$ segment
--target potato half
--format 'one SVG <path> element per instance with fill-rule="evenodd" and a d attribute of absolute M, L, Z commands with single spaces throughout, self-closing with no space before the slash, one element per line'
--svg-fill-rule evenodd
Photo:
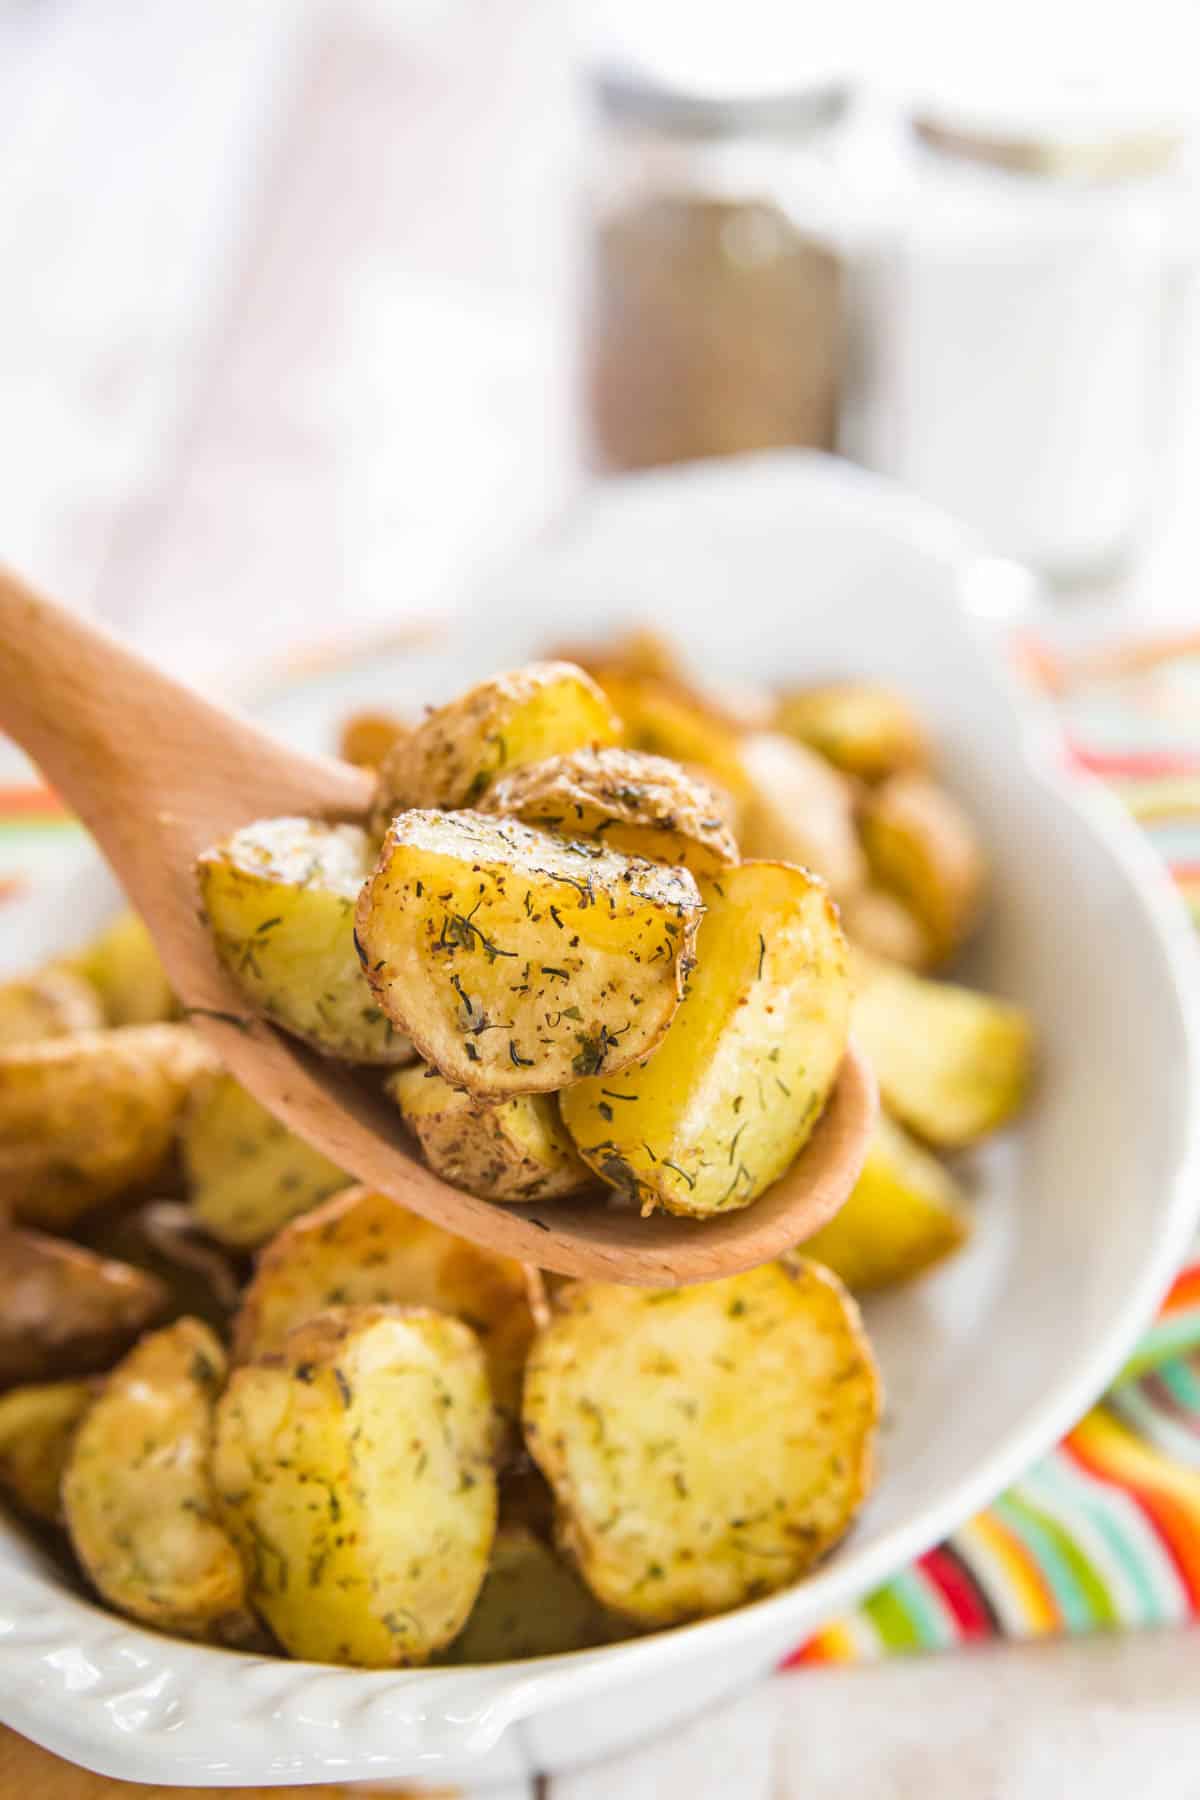
<path fill-rule="evenodd" d="M 453 1086 L 428 1065 L 418 1065 L 390 1076 L 385 1086 L 418 1139 L 430 1167 L 445 1180 L 488 1200 L 514 1202 L 552 1200 L 594 1185 L 594 1174 L 580 1159 L 561 1121 L 555 1097 L 543 1094 L 521 1095 L 505 1101 L 485 1102 Z"/>
<path fill-rule="evenodd" d="M 761 733 L 746 737 L 740 748 L 748 786 L 742 809 L 739 834 L 745 856 L 789 861 L 823 877 L 837 898 L 854 892 L 865 880 L 866 866 L 856 831 L 852 789 L 844 777 L 805 747 L 777 734 Z"/>
<path fill-rule="evenodd" d="M 969 1234 L 969 1221 L 960 1187 L 948 1170 L 883 1113 L 877 1120 L 870 1150 L 856 1186 L 838 1213 L 803 1245 L 805 1256 L 832 1269 L 853 1291 L 864 1292 L 908 1281 L 959 1249 Z"/>
<path fill-rule="evenodd" d="M 138 914 L 126 909 L 84 947 L 65 960 L 65 965 L 84 977 L 99 995 L 106 1022 L 111 1026 L 140 1025 L 166 1022 L 178 1016 L 178 1005 L 150 933 Z"/>
<path fill-rule="evenodd" d="M 844 1534 L 869 1487 L 880 1393 L 876 1370 L 855 1304 L 828 1271 L 791 1256 L 744 1275 L 680 1290 L 649 1292 L 619 1286 L 575 1284 L 559 1292 L 559 1314 L 537 1339 L 528 1366 L 524 1406 L 527 1445 L 555 1490 L 559 1541 L 602 1604 L 647 1626 L 662 1626 L 722 1611 L 787 1585 L 808 1571 Z"/>
<path fill-rule="evenodd" d="M 354 943 L 354 907 L 373 860 L 374 850 L 363 828 L 288 817 L 255 822 L 201 855 L 196 870 L 205 910 L 220 955 L 255 1009 L 331 1058 L 393 1066 L 412 1060 L 412 1049 L 379 1006 L 362 975 Z"/>
<path fill-rule="evenodd" d="M 261 1255 L 235 1325 L 235 1357 L 245 1361 L 280 1349 L 290 1331 L 320 1311 L 340 1305 L 394 1305 L 428 1307 L 454 1315 L 469 1324 L 481 1344 L 497 1405 L 511 1418 L 518 1412 L 524 1361 L 534 1332 L 530 1280 L 522 1264 L 457 1238 L 372 1190 L 357 1186 L 291 1223 Z"/>
<path fill-rule="evenodd" d="M 647 753 L 701 769 L 738 801 L 745 795 L 747 781 L 740 753 L 741 731 L 723 714 L 661 679 L 612 671 L 602 671 L 597 679 L 622 722 L 622 742 L 631 750 Z"/>
<path fill-rule="evenodd" d="M 569 842 L 519 823 L 475 813 L 407 812 L 395 819 L 357 910 L 357 939 L 364 968 L 381 1006 L 447 1080 L 483 1097 L 553 1090 L 593 1073 L 615 1071 L 645 1055 L 663 1034 L 679 1002 L 702 909 L 695 881 L 686 870 L 632 859 L 598 845 Z"/>
<path fill-rule="evenodd" d="M 62 1524 L 61 1483 L 76 1429 L 95 1398 L 99 1384 L 91 1379 L 34 1384 L 10 1390 L 0 1397 L 0 1489 L 30 1517 L 48 1525 Z"/>
<path fill-rule="evenodd" d="M 581 750 L 527 766 L 497 781 L 488 793 L 485 811 L 515 818 L 568 837 L 602 838 L 606 846 L 629 855 L 684 866 L 699 875 L 715 875 L 738 860 L 737 845 L 722 812 L 722 797 L 699 776 L 666 759 L 615 747 Z"/>
<path fill-rule="evenodd" d="M 933 949 L 929 935 L 909 908 L 895 895 L 879 887 L 869 885 L 841 898 L 839 905 L 843 927 L 849 941 L 881 959 L 917 970 L 926 969 L 934 959 Z"/>
<path fill-rule="evenodd" d="M 157 1177 L 170 1155 L 179 1114 L 196 1080 L 216 1063 L 213 1055 L 187 1026 L 164 1024 L 85 1032 L 0 1051 L 0 1204 L 7 1203 L 24 1221 L 64 1230 L 95 1205 Z"/>
<path fill-rule="evenodd" d="M 390 751 L 381 767 L 372 816 L 381 835 L 396 813 L 413 809 L 474 807 L 495 780 L 513 768 L 585 746 L 612 743 L 618 736 L 617 721 L 597 684 L 581 669 L 566 662 L 545 662 L 491 677 L 431 713 Z"/>
<path fill-rule="evenodd" d="M 861 831 L 872 878 L 881 887 L 896 894 L 925 929 L 934 958 L 947 957 L 966 936 L 978 916 L 986 878 L 986 865 L 981 844 L 971 821 L 952 797 L 926 776 L 915 772 L 894 776 L 869 794 L 862 808 Z"/>
<path fill-rule="evenodd" d="M 100 1027 L 105 1023 L 100 1001 L 94 988 L 80 975 L 67 968 L 49 967 L 30 975 L 0 984 L 0 1047 L 28 1044 Z"/>
<path fill-rule="evenodd" d="M 199 1224 L 221 1243 L 237 1248 L 252 1248 L 266 1242 L 289 1221 L 351 1184 L 351 1178 L 271 1115 L 230 1074 L 215 1071 L 199 1084 L 184 1110 L 180 1128 L 180 1149 L 192 1205 Z"/>
<path fill-rule="evenodd" d="M 455 1665 L 477 1665 L 563 1653 L 612 1641 L 616 1635 L 627 1635 L 596 1601 L 570 1565 L 525 1526 L 503 1523 L 497 1532 L 488 1571 L 468 1622 L 444 1658 Z"/>
<path fill-rule="evenodd" d="M 291 1334 L 279 1354 L 236 1370 L 220 1405 L 214 1471 L 223 1516 L 246 1561 L 252 1601 L 291 1656 L 368 1668 L 420 1664 L 451 1641 L 465 1624 L 485 1576 L 496 1525 L 496 1481 L 490 1460 L 495 1423 L 482 1354 L 472 1332 L 458 1321 L 429 1311 L 347 1307 L 320 1315 Z"/>
<path fill-rule="evenodd" d="M 143 1339 L 112 1374 L 75 1435 L 62 1484 L 64 1513 L 72 1542 L 84 1570 L 101 1595 L 120 1612 L 177 1635 L 228 1642 L 243 1641 L 254 1634 L 245 1606 L 245 1580 L 239 1554 L 216 1516 L 210 1467 L 216 1402 L 226 1371 L 220 1343 L 200 1321 L 184 1319 Z"/>
<path fill-rule="evenodd" d="M 877 682 L 851 680 L 806 686 L 785 692 L 778 702 L 775 728 L 806 744 L 837 767 L 866 781 L 878 781 L 900 770 L 924 765 L 928 748 L 923 727 L 907 700 L 895 690 Z"/>
<path fill-rule="evenodd" d="M 1011 1119 L 1025 1103 L 1032 1077 L 1032 1031 L 1028 1016 L 1015 1005 L 955 984 L 931 981 L 857 953 L 854 957 L 855 1000 L 852 1019 L 856 1038 L 875 1069 L 884 1106 L 920 1138 L 937 1147 L 954 1150 L 975 1143 Z"/>
<path fill-rule="evenodd" d="M 163 1315 L 168 1296 L 162 1281 L 139 1269 L 42 1233 L 5 1228 L 0 1234 L 0 1386 L 66 1375 L 80 1375 L 111 1366 L 145 1328 Z"/>
<path fill-rule="evenodd" d="M 608 1183 L 650 1209 L 703 1216 L 748 1205 L 786 1171 L 819 1120 L 846 1048 L 850 1002 L 846 947 L 824 884 L 787 864 L 745 863 L 702 888 L 707 909 L 686 996 L 663 1042 L 648 1059 L 614 1078 L 606 1074 L 571 1086 L 559 1099 L 563 1120 L 583 1157 Z"/>

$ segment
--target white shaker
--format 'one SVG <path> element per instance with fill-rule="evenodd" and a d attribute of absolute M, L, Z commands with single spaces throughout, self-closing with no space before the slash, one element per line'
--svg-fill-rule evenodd
<path fill-rule="evenodd" d="M 1018 108 L 993 101 L 933 99 L 912 110 L 876 197 L 878 216 L 860 246 L 851 293 L 855 353 L 840 442 L 844 451 L 959 516 L 1001 554 L 1022 559 L 1054 581 L 1100 578 L 1124 560 L 1148 501 L 1160 404 L 1168 232 L 1174 191 L 1169 172 L 1180 134 L 1160 121 L 1115 113 L 1077 96 Z"/>

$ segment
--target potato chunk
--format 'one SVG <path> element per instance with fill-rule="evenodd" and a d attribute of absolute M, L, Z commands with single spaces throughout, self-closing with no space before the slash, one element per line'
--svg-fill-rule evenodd
<path fill-rule="evenodd" d="M 855 1036 L 874 1067 L 885 1107 L 927 1143 L 946 1149 L 960 1148 L 978 1141 L 1016 1115 L 1026 1099 L 1032 1075 L 1032 1039 L 1029 1018 L 1015 1005 L 958 985 L 930 981 L 856 953 L 854 960 L 855 1001 L 852 1015 Z"/>
<path fill-rule="evenodd" d="M 419 1141 L 430 1167 L 446 1180 L 488 1200 L 515 1202 L 551 1200 L 594 1184 L 593 1172 L 581 1161 L 561 1122 L 554 1096 L 541 1094 L 521 1095 L 505 1101 L 486 1102 L 451 1086 L 437 1071 L 422 1064 L 390 1076 L 385 1086 Z"/>
<path fill-rule="evenodd" d="M 530 1530 L 520 1525 L 504 1524 L 497 1533 L 486 1578 L 468 1622 L 444 1659 L 456 1665 L 478 1665 L 562 1653 L 608 1642 L 621 1633 L 617 1624 L 600 1606 L 570 1566 Z"/>
<path fill-rule="evenodd" d="M 599 1284 L 570 1285 L 557 1296 L 560 1313 L 539 1337 L 529 1360 L 524 1405 L 527 1444 L 555 1490 L 559 1541 L 601 1603 L 648 1626 L 662 1626 L 724 1610 L 797 1581 L 844 1535 L 869 1486 L 879 1395 L 878 1377 L 856 1308 L 835 1277 L 816 1265 L 790 1257 L 739 1276 L 681 1290 L 652 1292 Z"/>
<path fill-rule="evenodd" d="M 66 959 L 66 965 L 84 977 L 99 995 L 106 1022 L 111 1026 L 152 1024 L 169 1021 L 178 1015 L 179 1008 L 150 933 L 139 916 L 127 909 L 81 950 Z"/>
<path fill-rule="evenodd" d="M 661 1037 L 678 1005 L 702 908 L 695 883 L 688 871 L 639 860 L 477 813 L 409 812 L 396 818 L 359 904 L 356 924 L 360 955 L 380 1005 L 446 1079 L 484 1097 L 554 1090 L 586 1075 L 613 1072 L 645 1055 Z"/>
<path fill-rule="evenodd" d="M 838 899 L 859 887 L 865 878 L 866 866 L 855 828 L 852 790 L 844 778 L 812 752 L 782 736 L 764 733 L 746 737 L 740 749 L 748 784 L 739 832 L 745 856 L 788 861 L 822 876 Z"/>
<path fill-rule="evenodd" d="M 707 909 L 686 997 L 662 1044 L 650 1057 L 615 1080 L 606 1074 L 580 1083 L 561 1094 L 562 1119 L 585 1160 L 610 1184 L 652 1209 L 702 1216 L 746 1206 L 784 1173 L 815 1128 L 846 1048 L 850 997 L 844 941 L 825 887 L 796 868 L 766 862 L 744 864 L 702 887 Z"/>
<path fill-rule="evenodd" d="M 856 1186 L 839 1212 L 803 1245 L 805 1256 L 832 1269 L 853 1291 L 864 1292 L 909 1280 L 957 1250 L 968 1236 L 969 1221 L 958 1185 L 948 1170 L 885 1115 L 880 1115 L 865 1165 Z"/>
<path fill-rule="evenodd" d="M 210 1464 L 216 1402 L 225 1374 L 224 1356 L 216 1337 L 198 1321 L 186 1318 L 145 1338 L 110 1377 L 75 1436 L 62 1484 L 64 1514 L 75 1552 L 94 1586 L 113 1607 L 135 1619 L 185 1637 L 231 1642 L 251 1637 L 254 1628 L 245 1608 L 245 1580 L 238 1552 L 216 1516 Z"/>
<path fill-rule="evenodd" d="M 180 1130 L 180 1150 L 197 1221 L 218 1241 L 236 1248 L 251 1248 L 266 1242 L 289 1221 L 351 1184 L 351 1178 L 272 1116 L 230 1074 L 214 1072 L 200 1084 L 185 1108 Z"/>
<path fill-rule="evenodd" d="M 361 768 L 377 770 L 393 747 L 411 731 L 410 725 L 400 716 L 385 710 L 364 709 L 347 717 L 341 724 L 338 740 L 338 754 L 341 759 Z"/>
<path fill-rule="evenodd" d="M 662 680 L 614 672 L 600 673 L 598 679 L 622 723 L 622 740 L 629 749 L 654 755 L 703 770 L 736 799 L 744 798 L 747 783 L 740 752 L 740 729 L 719 712 Z"/>
<path fill-rule="evenodd" d="M 791 690 L 779 699 L 775 728 L 808 745 L 835 766 L 866 781 L 880 780 L 900 770 L 923 766 L 928 754 L 924 730 L 908 701 L 891 687 L 864 679 L 814 685 Z"/>
<path fill-rule="evenodd" d="M 390 751 L 382 764 L 372 815 L 381 834 L 396 813 L 413 809 L 474 807 L 495 780 L 513 768 L 587 746 L 611 743 L 617 739 L 618 726 L 600 688 L 583 670 L 566 662 L 547 662 L 491 677 L 431 713 Z"/>
<path fill-rule="evenodd" d="M 215 1058 L 189 1027 L 169 1024 L 125 1027 L 109 1031 L 91 1031 L 0 1051 L 0 1197 L 22 1220 L 56 1229 L 66 1229 L 93 1206 L 156 1177 L 169 1157 L 180 1112 L 195 1081 L 215 1064 Z"/>
<path fill-rule="evenodd" d="M 0 1235 L 0 1385 L 89 1373 L 110 1366 L 149 1323 L 161 1316 L 168 1298 L 163 1284 L 150 1274 L 70 1243 L 35 1232 L 6 1229 Z"/>
<path fill-rule="evenodd" d="M 28 1044 L 101 1027 L 104 1021 L 98 994 L 83 977 L 66 968 L 49 967 L 30 975 L 0 984 L 0 1047 Z"/>
<path fill-rule="evenodd" d="M 496 1483 L 490 1460 L 494 1423 L 483 1358 L 472 1332 L 458 1321 L 429 1311 L 344 1307 L 318 1316 L 292 1333 L 279 1354 L 236 1370 L 220 1406 L 214 1472 L 222 1513 L 245 1558 L 252 1600 L 285 1649 L 295 1657 L 367 1668 L 421 1664 L 453 1639 L 466 1621 L 484 1579 L 496 1525 Z"/>
<path fill-rule="evenodd" d="M 235 1326 L 235 1357 L 246 1361 L 280 1349 L 290 1331 L 319 1312 L 339 1305 L 393 1305 L 427 1307 L 457 1316 L 470 1326 L 481 1344 L 497 1405 L 510 1419 L 518 1413 L 524 1362 L 534 1331 L 529 1280 L 522 1264 L 457 1238 L 378 1193 L 357 1186 L 291 1223 L 260 1256 Z"/>
<path fill-rule="evenodd" d="M 703 780 L 664 758 L 611 747 L 579 751 L 531 765 L 499 780 L 488 793 L 485 811 L 515 818 L 569 837 L 602 838 L 605 846 L 629 855 L 687 867 L 698 875 L 712 875 L 739 860 L 736 843 L 722 813 L 722 798 Z"/>
<path fill-rule="evenodd" d="M 0 1397 L 0 1489 L 30 1517 L 48 1525 L 62 1524 L 61 1481 L 77 1428 L 95 1398 L 99 1385 L 92 1380 L 35 1384 L 14 1389 Z"/>
<path fill-rule="evenodd" d="M 963 940 L 978 916 L 986 875 L 985 859 L 974 826 L 950 795 L 925 776 L 915 773 L 892 777 L 869 795 L 864 805 L 861 824 L 863 842 L 874 882 L 897 895 L 925 929 L 935 958 L 947 956 Z"/>
<path fill-rule="evenodd" d="M 840 900 L 841 921 L 849 941 L 880 959 L 918 970 L 928 967 L 933 958 L 932 945 L 928 934 L 908 907 L 895 895 L 881 888 L 869 885 Z"/>
<path fill-rule="evenodd" d="M 204 905 L 219 953 L 257 1011 L 328 1056 L 363 1063 L 400 1064 L 412 1059 L 412 1050 L 377 1003 L 362 974 L 354 944 L 354 906 L 374 858 L 370 841 L 362 827 L 280 817 L 249 825 L 199 857 L 197 872 Z"/>

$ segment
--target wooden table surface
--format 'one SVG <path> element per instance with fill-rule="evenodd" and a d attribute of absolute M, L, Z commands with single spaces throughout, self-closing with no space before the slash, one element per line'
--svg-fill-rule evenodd
<path fill-rule="evenodd" d="M 551 0 L 262 0 L 96 7 L 85 0 L 0 1 L 0 382 L 5 422 L 4 554 L 191 676 L 208 677 L 279 647 L 441 603 L 466 576 L 548 514 L 580 480 L 571 377 L 571 301 L 581 137 L 561 8 Z M 777 1678 L 687 1729 L 612 1764 L 539 1785 L 550 1800 L 819 1799 L 853 1793 L 894 1800 L 1200 1797 L 1200 1643 L 1175 1635 L 1001 1651 Z M 1191 498 L 1200 464 L 1200 355 L 1175 390 L 1181 425 L 1143 556 L 1122 586 L 1074 601 L 1051 625 L 1066 636 L 1182 614 L 1194 601 L 1200 515 Z M 10 1734 L 0 1734 L 0 1794 L 83 1800 L 184 1791 L 128 1788 L 74 1771 Z"/>

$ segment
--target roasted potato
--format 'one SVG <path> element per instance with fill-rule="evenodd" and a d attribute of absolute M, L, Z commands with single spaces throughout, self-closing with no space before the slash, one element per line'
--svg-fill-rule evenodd
<path fill-rule="evenodd" d="M 447 1080 L 485 1098 L 559 1089 L 582 1076 L 619 1070 L 654 1048 L 678 1006 L 702 907 L 694 879 L 686 870 L 632 859 L 598 845 L 568 842 L 524 825 L 471 812 L 417 812 L 402 813 L 394 822 L 358 905 L 356 932 L 361 959 L 380 1006 Z"/>
<path fill-rule="evenodd" d="M 86 1032 L 0 1051 L 0 1206 L 8 1205 L 23 1221 L 65 1230 L 92 1207 L 158 1176 L 172 1151 L 178 1116 L 194 1083 L 216 1060 L 194 1032 L 182 1025 L 162 1024 Z"/>
<path fill-rule="evenodd" d="M 553 1200 L 594 1184 L 594 1175 L 580 1159 L 562 1124 L 554 1096 L 542 1094 L 520 1095 L 504 1101 L 485 1102 L 454 1087 L 427 1065 L 417 1065 L 388 1077 L 386 1088 L 419 1141 L 430 1168 L 446 1180 L 488 1200 L 518 1202 Z"/>
<path fill-rule="evenodd" d="M 853 1192 L 836 1215 L 802 1246 L 805 1256 L 828 1267 L 855 1292 L 864 1292 L 910 1280 L 958 1249 L 969 1234 L 969 1221 L 960 1188 L 948 1170 L 885 1115 L 879 1116 L 866 1162 Z"/>
<path fill-rule="evenodd" d="M 738 861 L 737 845 L 723 815 L 721 798 L 704 780 L 666 759 L 615 747 L 578 751 L 530 765 L 498 780 L 487 793 L 485 811 L 518 819 L 570 838 L 602 838 L 605 846 L 628 855 L 683 866 L 700 875 L 712 875 Z"/>
<path fill-rule="evenodd" d="M 978 1141 L 1011 1119 L 1025 1102 L 1032 1075 L 1032 1038 L 1029 1018 L 1017 1006 L 961 986 L 928 980 L 855 953 L 853 1027 L 857 1041 L 873 1065 L 885 1108 L 919 1137 L 938 1148 L 957 1149 Z"/>
<path fill-rule="evenodd" d="M 884 960 L 917 970 L 926 969 L 934 959 L 930 936 L 908 907 L 895 895 L 881 888 L 869 885 L 841 898 L 840 904 L 841 920 L 849 942 Z"/>
<path fill-rule="evenodd" d="M 609 1183 L 649 1211 L 657 1207 L 698 1216 L 747 1206 L 786 1170 L 819 1120 L 845 1051 L 850 1003 L 846 950 L 833 905 L 822 883 L 783 863 L 746 863 L 701 888 L 707 909 L 686 996 L 662 1044 L 649 1058 L 615 1078 L 607 1074 L 577 1083 L 559 1097 L 563 1121 L 585 1160 Z"/>
<path fill-rule="evenodd" d="M 924 730 L 907 700 L 892 688 L 872 681 L 851 680 L 806 686 L 783 693 L 778 703 L 774 728 L 807 745 L 837 767 L 870 783 L 900 771 L 923 766 L 929 754 Z"/>
<path fill-rule="evenodd" d="M 533 1345 L 523 1402 L 527 1444 L 556 1492 L 559 1543 L 603 1605 L 646 1626 L 663 1626 L 722 1611 L 796 1581 L 842 1537 L 869 1487 L 880 1391 L 875 1367 L 854 1303 L 831 1273 L 793 1256 L 739 1276 L 681 1290 L 649 1292 L 621 1286 L 577 1283 L 559 1292 L 558 1314 Z"/>
<path fill-rule="evenodd" d="M 628 628 L 606 642 L 557 649 L 553 654 L 582 667 L 602 685 L 610 679 L 628 678 L 654 682 L 669 689 L 695 709 L 736 729 L 766 729 L 775 711 L 771 693 L 750 683 L 715 677 L 709 672 L 699 679 L 674 641 L 653 627 L 641 625 Z"/>
<path fill-rule="evenodd" d="M 77 1427 L 96 1396 L 99 1384 L 90 1379 L 37 1384 L 16 1388 L 0 1396 L 0 1489 L 30 1517 L 44 1524 L 58 1525 L 63 1522 L 60 1485 Z"/>
<path fill-rule="evenodd" d="M 178 1005 L 148 929 L 138 915 L 126 910 L 81 950 L 66 959 L 66 966 L 84 977 L 98 993 L 107 1025 L 114 1026 L 153 1024 L 169 1021 L 178 1015 Z"/>
<path fill-rule="evenodd" d="M 741 732 L 728 719 L 662 680 L 613 672 L 600 672 L 598 680 L 622 724 L 622 742 L 631 750 L 648 753 L 702 770 L 738 801 L 744 797 L 748 783 L 740 755 Z"/>
<path fill-rule="evenodd" d="M 146 1326 L 161 1317 L 168 1300 L 163 1283 L 147 1273 L 67 1242 L 35 1232 L 5 1228 L 0 1235 L 0 1386 L 82 1374 L 112 1365 Z"/>
<path fill-rule="evenodd" d="M 344 720 L 339 733 L 338 754 L 341 759 L 362 768 L 377 770 L 393 747 L 410 733 L 412 727 L 395 713 L 370 709 L 357 712 Z"/>
<path fill-rule="evenodd" d="M 65 967 L 48 967 L 30 975 L 0 984 L 0 1048 L 42 1041 L 100 1027 L 104 1020 L 99 998 L 94 988 L 80 975 Z"/>
<path fill-rule="evenodd" d="M 272 1116 L 229 1074 L 215 1071 L 199 1084 L 185 1107 L 180 1127 L 180 1149 L 190 1197 L 198 1222 L 218 1241 L 236 1248 L 252 1248 L 266 1242 L 291 1219 L 351 1184 L 351 1178 Z"/>
<path fill-rule="evenodd" d="M 165 1318 L 193 1315 L 223 1336 L 240 1299 L 242 1281 L 237 1254 L 208 1236 L 190 1204 L 180 1199 L 152 1199 L 129 1205 L 121 1202 L 88 1215 L 74 1229 L 74 1239 L 90 1250 L 153 1275 L 164 1286 L 167 1296 Z"/>
<path fill-rule="evenodd" d="M 628 1635 L 597 1602 L 573 1570 L 548 1545 L 523 1525 L 501 1525 L 496 1536 L 487 1573 L 468 1622 L 443 1659 L 452 1664 L 478 1665 L 567 1652 L 612 1641 L 615 1635 Z"/>
<path fill-rule="evenodd" d="M 531 1280 L 521 1264 L 453 1236 L 382 1195 L 361 1187 L 351 1189 L 293 1222 L 262 1252 L 235 1324 L 235 1359 L 250 1360 L 280 1349 L 289 1332 L 319 1312 L 341 1305 L 394 1305 L 428 1307 L 457 1316 L 471 1327 L 481 1343 L 496 1404 L 510 1419 L 518 1414 L 524 1361 L 534 1332 Z"/>
<path fill-rule="evenodd" d="M 256 1010 L 328 1056 L 357 1062 L 393 1065 L 412 1060 L 412 1050 L 376 1002 L 360 969 L 354 941 L 354 906 L 374 857 L 366 832 L 356 825 L 332 825 L 300 818 L 278 818 L 250 824 L 199 857 L 197 873 L 205 910 L 221 957 Z"/>
<path fill-rule="evenodd" d="M 216 1516 L 211 1468 L 215 1406 L 226 1372 L 221 1344 L 201 1322 L 186 1318 L 144 1338 L 112 1374 L 75 1435 L 62 1482 L 63 1511 L 73 1547 L 90 1581 L 111 1605 L 132 1618 L 185 1637 L 236 1643 L 250 1638 L 255 1630 L 245 1605 L 245 1581 L 240 1555 Z"/>
<path fill-rule="evenodd" d="M 381 768 L 372 816 L 381 835 L 395 814 L 413 809 L 460 809 L 475 806 L 495 780 L 512 769 L 565 752 L 616 741 L 618 726 L 600 689 L 584 671 L 569 663 L 549 662 L 494 676 L 432 712 L 390 751 Z"/>
<path fill-rule="evenodd" d="M 451 1642 L 465 1624 L 485 1576 L 496 1525 L 496 1480 L 490 1461 L 495 1425 L 483 1357 L 472 1331 L 458 1321 L 430 1311 L 347 1307 L 319 1315 L 289 1335 L 281 1352 L 236 1370 L 219 1407 L 214 1473 L 222 1514 L 246 1561 L 252 1601 L 287 1652 L 299 1658 L 367 1667 L 420 1664 Z"/>
<path fill-rule="evenodd" d="M 926 931 L 934 957 L 948 956 L 966 936 L 978 916 L 985 880 L 985 861 L 975 828 L 952 797 L 926 776 L 913 772 L 892 777 L 868 794 L 861 815 L 862 839 L 874 883 L 898 896 Z"/>
<path fill-rule="evenodd" d="M 852 791 L 846 779 L 814 753 L 783 736 L 764 733 L 747 736 L 740 749 L 747 782 L 738 832 L 745 856 L 781 860 L 812 870 L 826 881 L 837 898 L 853 893 L 864 882 L 866 866 L 856 830 Z"/>

